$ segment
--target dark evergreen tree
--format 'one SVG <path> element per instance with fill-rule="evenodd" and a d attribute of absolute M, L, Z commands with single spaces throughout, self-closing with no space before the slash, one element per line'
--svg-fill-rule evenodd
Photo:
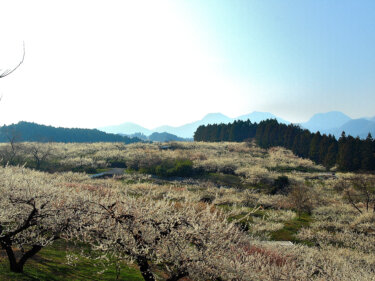
<path fill-rule="evenodd" d="M 321 140 L 319 146 L 319 163 L 325 165 L 323 164 L 326 154 L 327 156 L 328 150 L 330 143 L 329 137 L 324 134 L 321 138 Z"/>
<path fill-rule="evenodd" d="M 304 130 L 302 134 L 301 133 L 300 144 L 300 156 L 304 158 L 308 158 L 309 154 L 311 139 L 312 139 L 311 134 L 308 130 Z"/>
<path fill-rule="evenodd" d="M 320 153 L 319 155 L 320 149 L 320 145 L 322 137 L 321 136 L 320 132 L 318 130 L 318 132 L 314 134 L 311 140 L 310 144 L 309 155 L 309 159 L 310 159 L 317 163 L 320 163 Z"/>
<path fill-rule="evenodd" d="M 340 170 L 345 171 L 352 171 L 353 169 L 353 155 L 354 151 L 355 139 L 351 136 L 346 137 L 346 136 L 345 132 L 343 132 L 339 140 L 338 145 L 338 152 L 337 163 Z"/>
<path fill-rule="evenodd" d="M 352 163 L 352 167 L 351 171 L 356 171 L 361 169 L 361 163 L 362 159 L 361 158 L 361 154 L 362 142 L 359 137 L 357 137 L 354 139 L 353 146 Z"/>
<path fill-rule="evenodd" d="M 361 165 L 361 169 L 364 170 L 370 171 L 371 170 L 375 170 L 375 156 L 374 141 L 371 134 L 369 133 L 365 141 L 362 142 L 361 155 L 361 160 L 362 158 Z"/>
<path fill-rule="evenodd" d="M 327 153 L 324 158 L 323 163 L 324 166 L 328 169 L 332 168 L 336 163 L 337 161 L 338 148 L 338 144 L 335 140 L 335 142 L 332 142 L 328 148 Z"/>

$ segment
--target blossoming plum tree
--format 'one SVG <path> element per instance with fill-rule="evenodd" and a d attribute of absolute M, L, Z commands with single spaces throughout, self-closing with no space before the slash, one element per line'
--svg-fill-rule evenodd
<path fill-rule="evenodd" d="M 82 211 L 86 212 L 82 204 L 83 200 L 80 193 L 75 193 L 62 186 L 63 178 L 60 176 L 52 176 L 23 168 L 15 167 L 6 167 L 0 169 L 0 204 L 1 208 L 0 217 L 0 247 L 5 250 L 9 261 L 11 271 L 16 272 L 23 272 L 23 267 L 27 260 L 39 252 L 43 247 L 51 244 L 56 240 L 64 237 L 70 232 L 70 228 L 79 226 Z M 16 251 L 21 253 L 21 257 L 17 260 L 16 256 Z"/>

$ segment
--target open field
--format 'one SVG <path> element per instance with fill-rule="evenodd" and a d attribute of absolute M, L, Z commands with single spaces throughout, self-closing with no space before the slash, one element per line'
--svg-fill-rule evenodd
<path fill-rule="evenodd" d="M 15 149 L 3 143 L 0 150 L 3 161 L 22 167 L 8 166 L 0 169 L 1 212 L 0 217 L 0 240 L 5 246 L 3 237 L 22 227 L 34 208 L 40 214 L 30 221 L 30 227 L 12 236 L 12 249 L 21 256 L 35 245 L 43 245 L 42 249 L 26 262 L 23 273 L 10 272 L 6 253 L 2 249 L 0 257 L 0 280 L 116 280 L 116 267 L 121 268 L 118 280 L 148 280 L 140 258 L 144 258 L 155 280 L 375 280 L 375 176 L 370 174 L 357 174 L 328 171 L 309 160 L 299 158 L 283 148 L 260 149 L 253 143 L 183 143 L 177 142 L 164 145 L 140 143 L 126 145 L 101 143 L 87 144 L 17 143 Z M 108 179 L 91 179 L 91 174 L 109 171 L 114 168 L 123 168 L 124 173 Z"/>

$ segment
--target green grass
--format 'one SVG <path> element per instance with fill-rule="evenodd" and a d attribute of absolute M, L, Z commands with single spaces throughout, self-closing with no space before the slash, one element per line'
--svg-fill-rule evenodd
<path fill-rule="evenodd" d="M 284 223 L 284 227 L 282 229 L 275 231 L 271 233 L 271 240 L 278 241 L 290 241 L 296 243 L 309 244 L 309 242 L 307 241 L 302 241 L 296 238 L 295 236 L 298 232 L 303 227 L 307 228 L 312 221 L 312 220 L 311 216 L 305 213 L 304 213 L 299 217 L 297 217 L 291 220 Z"/>
<path fill-rule="evenodd" d="M 241 178 L 241 177 L 235 175 L 219 173 L 208 173 L 210 174 L 203 175 L 201 178 L 208 180 L 214 183 L 214 184 L 231 187 L 238 188 L 244 188 Z"/>
<path fill-rule="evenodd" d="M 115 266 L 114 263 L 108 263 L 108 268 L 103 274 L 97 274 L 104 269 L 104 266 L 95 261 L 82 257 L 78 259 L 75 266 L 67 265 L 66 262 L 66 250 L 74 253 L 78 253 L 85 247 L 69 245 L 63 241 L 57 241 L 52 245 L 41 250 L 36 256 L 29 260 L 25 265 L 23 274 L 14 273 L 9 271 L 9 264 L 6 257 L 2 254 L 0 257 L 0 280 L 6 281 L 11 280 L 28 280 L 56 281 L 75 280 L 98 280 L 96 281 L 116 280 Z M 121 269 L 119 280 L 132 280 L 137 281 L 144 280 L 138 269 L 129 266 L 123 263 Z"/>
<path fill-rule="evenodd" d="M 96 171 L 96 173 L 100 173 L 109 171 L 110 170 L 112 169 L 108 168 L 97 168 Z"/>

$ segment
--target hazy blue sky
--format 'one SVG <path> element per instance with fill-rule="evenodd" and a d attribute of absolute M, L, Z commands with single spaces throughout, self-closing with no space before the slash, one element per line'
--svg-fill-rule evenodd
<path fill-rule="evenodd" d="M 375 115 L 375 1 L 314 0 L 308 1 L 229 0 L 225 1 L 180 0 L 174 1 L 24 1 L 10 0 L 1 2 L 0 16 L 2 23 L 0 34 L 0 69 L 16 64 L 22 55 L 22 40 L 26 45 L 26 57 L 24 63 L 16 72 L 0 81 L 0 124 L 23 120 L 60 126 L 97 127 L 131 121 L 150 128 L 165 124 L 178 125 L 199 119 L 209 112 L 221 112 L 232 117 L 256 111 L 268 111 L 293 122 L 306 121 L 313 113 L 340 110 L 354 118 Z"/>

